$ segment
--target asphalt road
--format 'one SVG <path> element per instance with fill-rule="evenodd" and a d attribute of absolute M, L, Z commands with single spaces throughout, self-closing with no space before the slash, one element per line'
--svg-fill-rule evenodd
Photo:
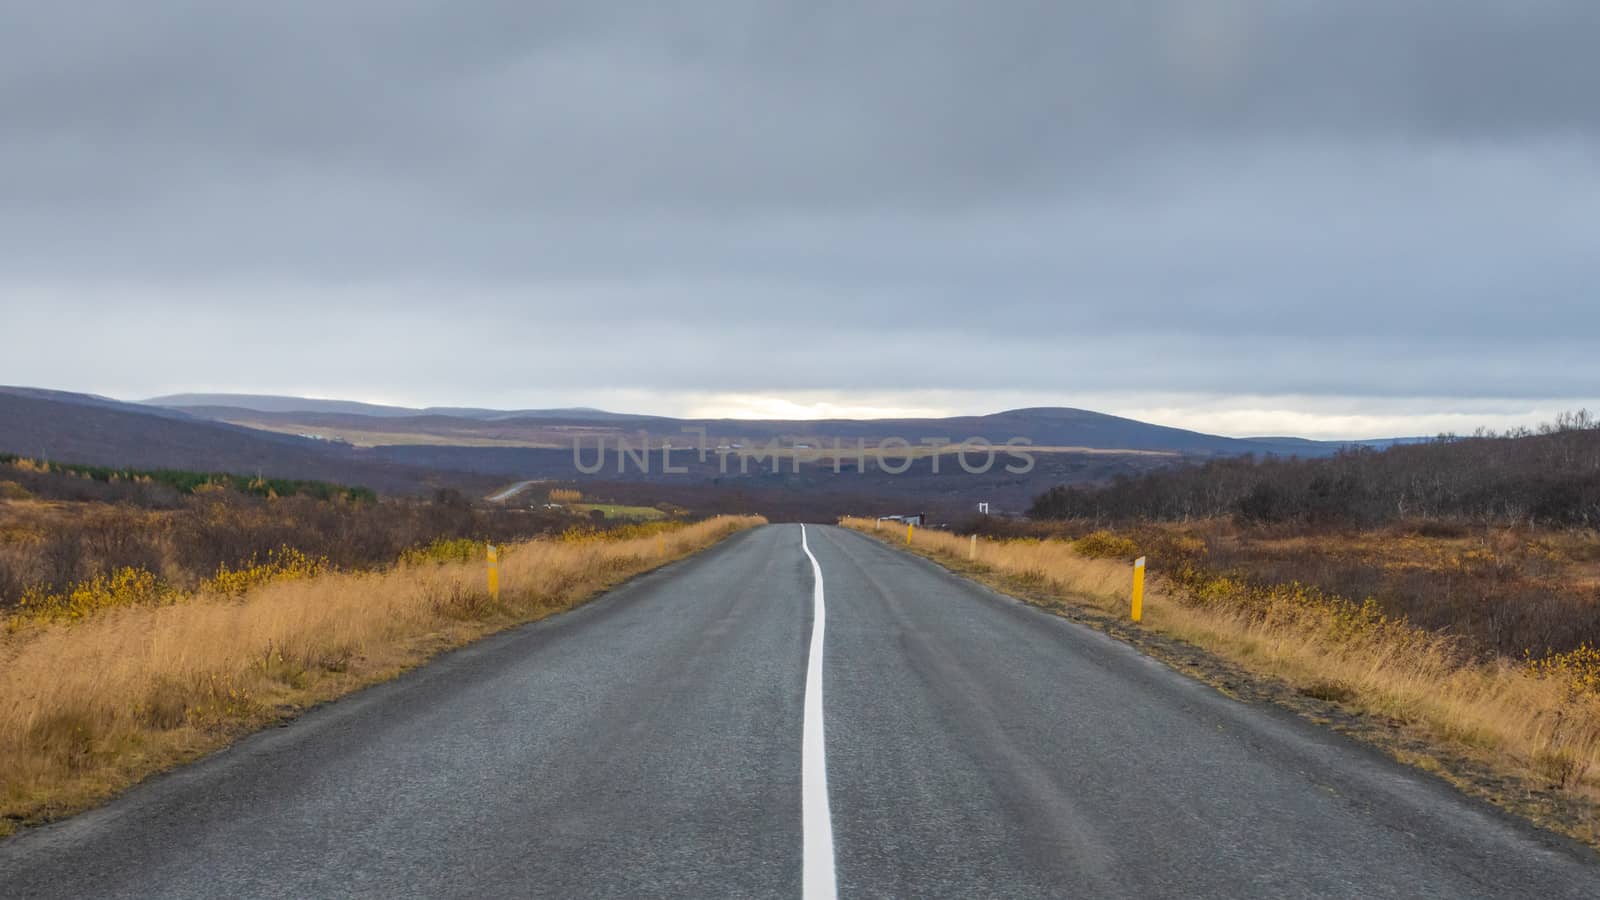
<path fill-rule="evenodd" d="M 704 554 L 639 579 L 574 612 L 497 636 L 138 788 L 99 810 L 0 843 L 0 897 L 632 897 L 789 897 L 836 888 L 840 897 L 1600 897 L 1597 857 L 1288 714 L 1237 703 L 1097 633 L 1002 597 L 852 532 L 809 525 L 806 537 L 824 581 L 825 635 L 815 625 L 813 568 L 796 525 L 749 531 Z M 822 721 L 806 729 L 809 652 L 822 636 L 810 687 Z"/>

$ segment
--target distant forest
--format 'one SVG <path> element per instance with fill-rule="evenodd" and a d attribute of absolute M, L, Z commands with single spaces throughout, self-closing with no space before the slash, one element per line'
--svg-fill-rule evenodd
<path fill-rule="evenodd" d="M 1365 526 L 1406 519 L 1460 519 L 1553 526 L 1600 527 L 1600 423 L 1586 411 L 1562 414 L 1554 424 L 1499 434 L 1482 431 L 1470 437 L 1449 436 L 1377 450 L 1355 447 L 1325 459 L 1232 457 L 1094 486 L 1058 486 L 1037 497 L 1029 513 L 1034 517 L 1124 522 L 1141 519 L 1174 520 L 1230 516 L 1244 523 L 1302 523 Z"/>
<path fill-rule="evenodd" d="M 172 469 L 154 469 L 146 470 L 37 460 L 0 452 L 0 465 L 16 468 L 8 477 L 26 480 L 30 474 L 46 476 L 31 487 L 34 491 L 48 497 L 52 488 L 60 494 L 61 481 L 47 477 L 54 474 L 67 474 L 103 484 L 150 484 L 164 486 L 184 496 L 208 486 L 221 487 L 260 497 L 280 497 L 307 495 L 320 500 L 329 500 L 338 497 L 351 501 L 377 501 L 376 492 L 364 487 L 351 487 L 322 481 L 274 478 L 215 472 L 201 472 Z M 82 499 L 69 489 L 66 496 L 56 499 Z"/>

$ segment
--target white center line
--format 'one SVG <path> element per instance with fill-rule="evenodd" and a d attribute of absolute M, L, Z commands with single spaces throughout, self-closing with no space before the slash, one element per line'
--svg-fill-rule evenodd
<path fill-rule="evenodd" d="M 805 527 L 801 524 L 802 548 L 810 560 L 814 577 L 813 606 L 813 625 L 807 668 L 804 708 L 802 751 L 803 892 L 805 900 L 832 900 L 837 897 L 833 842 L 827 782 L 822 696 L 823 654 L 825 623 L 824 587 L 821 567 L 809 548 Z"/>

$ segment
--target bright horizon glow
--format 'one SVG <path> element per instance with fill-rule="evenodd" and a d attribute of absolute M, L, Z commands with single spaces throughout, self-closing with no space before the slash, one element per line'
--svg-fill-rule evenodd
<path fill-rule="evenodd" d="M 794 400 L 787 397 L 743 394 L 725 394 L 691 405 L 684 417 L 757 420 L 766 419 L 791 420 L 926 418 L 938 418 L 962 414 L 947 407 L 920 405 L 882 405 L 811 399 Z"/>

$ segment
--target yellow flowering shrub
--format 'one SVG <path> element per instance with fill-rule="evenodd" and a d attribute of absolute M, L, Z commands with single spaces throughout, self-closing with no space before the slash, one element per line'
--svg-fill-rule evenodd
<path fill-rule="evenodd" d="M 1600 648 L 1585 643 L 1572 650 L 1548 654 L 1541 658 L 1529 658 L 1526 663 L 1530 671 L 1541 677 L 1562 681 L 1573 695 L 1584 694 L 1600 695 Z"/>
<path fill-rule="evenodd" d="M 182 596 L 178 591 L 163 583 L 156 574 L 141 568 L 125 567 L 77 584 L 64 591 L 54 592 L 40 586 L 31 587 L 24 592 L 17 606 L 17 612 L 12 618 L 12 625 L 17 626 L 29 622 L 69 622 L 83 619 L 103 610 L 133 606 L 157 606 L 175 602 Z"/>
<path fill-rule="evenodd" d="M 441 538 L 429 543 L 408 549 L 401 554 L 400 561 L 405 564 L 418 565 L 427 563 L 468 562 L 485 559 L 487 545 L 474 539 L 468 538 L 447 539 Z"/>
<path fill-rule="evenodd" d="M 560 536 L 561 541 L 567 543 L 585 543 L 626 540 L 666 534 L 682 528 L 684 523 L 670 520 L 658 520 L 643 522 L 634 522 L 608 529 L 599 529 L 586 525 L 578 525 L 567 528 Z"/>
<path fill-rule="evenodd" d="M 294 548 L 285 546 L 268 553 L 265 560 L 253 560 L 243 568 L 233 569 L 225 564 L 219 567 L 216 575 L 202 583 L 202 591 L 238 597 L 254 587 L 273 582 L 309 578 L 328 571 L 332 568 L 325 557 L 312 557 Z"/>
<path fill-rule="evenodd" d="M 1126 558 L 1130 559 L 1138 555 L 1138 548 L 1133 540 L 1106 530 L 1096 530 L 1072 542 L 1073 550 L 1086 557 L 1099 559 Z"/>

